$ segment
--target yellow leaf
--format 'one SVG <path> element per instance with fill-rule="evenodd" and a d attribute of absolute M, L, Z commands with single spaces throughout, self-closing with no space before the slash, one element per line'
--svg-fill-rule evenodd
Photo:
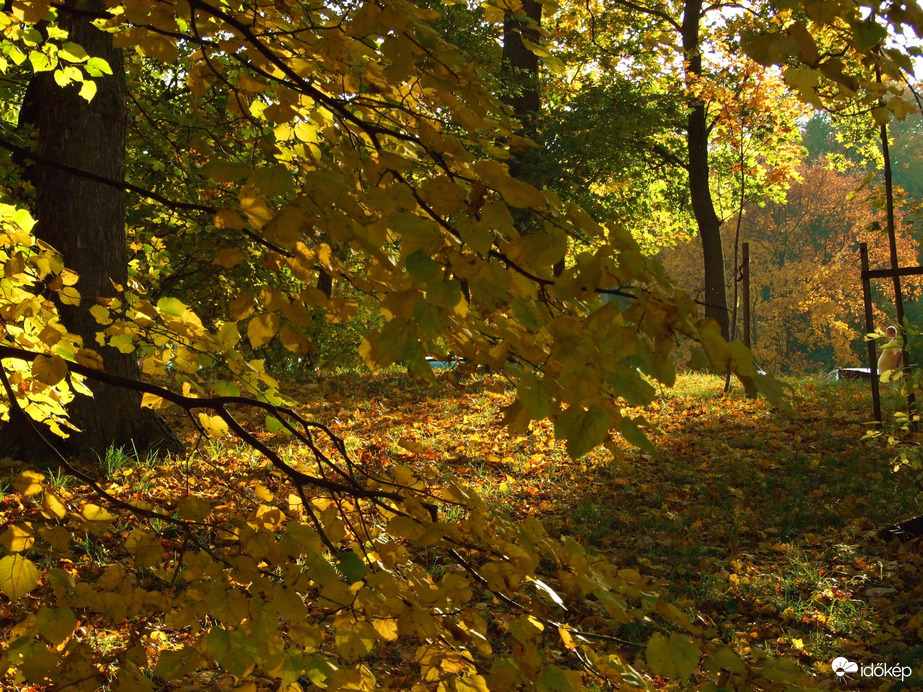
<path fill-rule="evenodd" d="M 144 32 L 140 37 L 137 43 L 138 50 L 143 56 L 155 59 L 165 64 L 171 64 L 176 62 L 178 58 L 178 52 L 174 40 L 155 33 Z"/>
<path fill-rule="evenodd" d="M 75 361 L 81 366 L 98 370 L 102 370 L 104 367 L 103 361 L 100 355 L 95 350 L 84 348 L 80 348 L 75 357 Z"/>
<path fill-rule="evenodd" d="M 576 644 L 573 639 L 569 631 L 563 626 L 559 626 L 558 631 L 564 645 L 567 649 L 572 650 L 576 648 Z"/>
<path fill-rule="evenodd" d="M 804 648 L 804 643 L 802 639 L 798 638 L 794 638 L 793 640 L 792 638 L 792 644 L 795 648 L 800 650 Z"/>
<path fill-rule="evenodd" d="M 279 329 L 280 320 L 278 316 L 273 314 L 259 315 L 251 319 L 248 324 L 247 333 L 248 338 L 253 348 L 258 348 L 268 343 L 275 335 Z"/>
<path fill-rule="evenodd" d="M 62 282 L 64 286 L 71 286 L 77 283 L 79 279 L 79 275 L 75 272 L 64 267 L 58 275 Z"/>
<path fill-rule="evenodd" d="M 211 505 L 206 501 L 193 495 L 189 495 L 180 499 L 177 504 L 177 512 L 181 518 L 196 521 L 201 521 L 208 517 L 212 510 Z"/>
<path fill-rule="evenodd" d="M 377 633 L 373 627 L 367 622 L 345 624 L 335 628 L 335 641 L 337 651 L 345 661 L 357 661 L 369 654 L 374 647 Z"/>
<path fill-rule="evenodd" d="M 242 217 L 231 209 L 225 209 L 217 213 L 214 218 L 213 222 L 216 228 L 221 229 L 243 230 L 246 226 L 246 223 Z"/>
<path fill-rule="evenodd" d="M 285 247 L 291 247 L 302 237 L 304 222 L 304 211 L 294 206 L 289 206 L 282 209 L 265 228 L 265 233 L 270 240 Z"/>
<path fill-rule="evenodd" d="M 257 498 L 263 502 L 268 503 L 273 502 L 274 496 L 271 491 L 261 484 L 257 484 L 254 488 L 254 493 Z"/>
<path fill-rule="evenodd" d="M 260 93 L 266 89 L 266 85 L 248 74 L 242 71 L 238 77 L 237 87 L 244 92 L 253 93 Z"/>
<path fill-rule="evenodd" d="M 383 641 L 396 641 L 398 638 L 398 622 L 394 619 L 372 619 L 372 625 L 373 627 Z"/>
<path fill-rule="evenodd" d="M 80 293 L 74 287 L 66 286 L 57 293 L 62 303 L 68 305 L 79 306 L 81 299 Z"/>
<path fill-rule="evenodd" d="M 137 565 L 153 568 L 160 564 L 164 551 L 163 546 L 158 538 L 151 533 L 138 529 L 131 531 L 126 539 L 125 544 L 126 549 L 133 557 Z"/>
<path fill-rule="evenodd" d="M 256 192 L 252 186 L 247 185 L 242 188 L 238 196 L 241 208 L 250 223 L 257 229 L 261 229 L 273 219 L 273 215 L 266 205 L 264 201 Z"/>
<path fill-rule="evenodd" d="M 36 614 L 36 624 L 39 633 L 53 644 L 58 645 L 65 641 L 74 632 L 77 622 L 74 612 L 69 608 L 55 608 L 41 607 Z"/>
<path fill-rule="evenodd" d="M 474 674 L 463 677 L 456 677 L 454 681 L 456 692 L 488 692 L 490 688 L 488 686 L 486 680 L 483 676 Z"/>
<path fill-rule="evenodd" d="M 55 355 L 48 356 L 42 355 L 38 355 L 32 365 L 31 371 L 33 378 L 41 382 L 50 386 L 56 385 L 67 375 L 68 369 L 66 361 L 59 356 Z"/>
<path fill-rule="evenodd" d="M 31 591 L 37 586 L 40 573 L 34 563 L 18 554 L 13 554 L 0 559 L 0 590 L 8 596 L 11 600 L 15 600 Z"/>
<path fill-rule="evenodd" d="M 45 478 L 43 474 L 31 470 L 24 472 L 14 480 L 13 485 L 14 490 L 26 497 L 31 497 L 43 491 L 41 483 Z"/>
<path fill-rule="evenodd" d="M 220 416 L 211 416 L 201 411 L 198 415 L 199 422 L 209 437 L 214 438 L 220 438 L 226 436 L 229 431 L 228 425 Z"/>
<path fill-rule="evenodd" d="M 8 551 L 17 553 L 26 551 L 33 546 L 35 540 L 32 526 L 28 522 L 21 524 L 11 524 L 0 536 L 0 542 Z"/>
<path fill-rule="evenodd" d="M 66 514 L 66 509 L 59 497 L 50 491 L 46 491 L 42 503 L 42 513 L 48 518 L 55 518 L 62 519 Z"/>
<path fill-rule="evenodd" d="M 95 97 L 97 90 L 97 84 L 93 81 L 83 81 L 78 95 L 89 102 Z"/>
<path fill-rule="evenodd" d="M 96 535 L 100 535 L 106 531 L 110 524 L 118 517 L 99 506 L 88 502 L 81 510 L 81 516 L 84 529 L 89 533 Z"/>
<path fill-rule="evenodd" d="M 147 392 L 143 394 L 141 402 L 141 407 L 154 409 L 162 407 L 164 402 L 163 398 L 152 393 Z"/>
<path fill-rule="evenodd" d="M 255 304 L 255 300 L 253 296 L 249 295 L 242 295 L 232 301 L 229 307 L 231 317 L 236 321 L 244 319 L 253 312 Z"/>
<path fill-rule="evenodd" d="M 239 248 L 229 248 L 227 249 L 223 249 L 217 252 L 212 260 L 212 264 L 224 267 L 229 269 L 232 268 L 244 260 L 244 254 Z"/>
<path fill-rule="evenodd" d="M 62 552 L 68 549 L 72 536 L 69 530 L 62 526 L 49 527 L 45 526 L 40 526 L 37 532 L 41 539 L 46 542 L 56 551 Z"/>
<path fill-rule="evenodd" d="M 50 0 L 39 0 L 36 2 L 27 2 L 17 1 L 12 4 L 13 13 L 16 18 L 28 24 L 34 24 L 43 19 L 48 12 L 51 2 Z"/>
<path fill-rule="evenodd" d="M 312 353 L 314 349 L 311 342 L 302 331 L 293 328 L 288 325 L 283 325 L 279 332 L 279 337 L 282 344 L 285 348 L 293 353 L 300 355 L 306 355 Z"/>

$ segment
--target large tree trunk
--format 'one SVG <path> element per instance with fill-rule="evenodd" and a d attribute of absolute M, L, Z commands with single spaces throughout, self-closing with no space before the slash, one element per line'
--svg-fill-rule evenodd
<path fill-rule="evenodd" d="M 715 210 L 709 185 L 708 132 L 705 103 L 695 97 L 691 102 L 687 120 L 687 143 L 689 164 L 688 168 L 691 202 L 703 248 L 706 316 L 717 320 L 725 339 L 729 339 L 729 319 L 727 305 L 724 262 L 720 228 L 722 224 Z M 682 26 L 683 51 L 686 62 L 686 77 L 688 87 L 702 75 L 702 62 L 700 42 L 700 28 L 703 0 L 686 0 Z"/>
<path fill-rule="evenodd" d="M 534 0 L 521 0 L 525 16 L 517 15 L 507 12 L 504 19 L 503 47 L 501 61 L 501 77 L 505 87 L 503 99 L 512 109 L 515 116 L 519 121 L 525 136 L 530 137 L 535 133 L 536 121 L 541 105 L 539 57 L 525 45 L 523 39 L 535 45 L 540 41 L 540 27 L 542 11 L 542 4 Z M 512 154 L 509 166 L 511 175 L 528 179 L 527 167 L 535 154 L 531 148 L 525 152 Z"/>
<path fill-rule="evenodd" d="M 36 158 L 49 164 L 32 164 L 26 174 L 35 187 L 36 235 L 62 253 L 66 265 L 81 275 L 77 287 L 83 298 L 79 308 L 59 306 L 63 323 L 70 331 L 82 337 L 86 347 L 99 349 L 108 373 L 137 380 L 140 371 L 133 355 L 98 346 L 95 335 L 100 327 L 88 311 L 99 298 L 117 295 L 112 282 L 124 285 L 127 280 L 124 193 L 116 187 L 94 182 L 52 166 L 52 161 L 116 181 L 125 179 L 126 89 L 122 51 L 113 48 L 111 36 L 92 27 L 86 13 L 105 11 L 103 0 L 89 0 L 80 4 L 80 14 L 67 11 L 77 3 L 70 0 L 59 11 L 59 25 L 69 31 L 70 39 L 84 47 L 89 55 L 104 58 L 114 74 L 96 80 L 98 91 L 89 104 L 74 86 L 59 88 L 50 72 L 37 74 L 29 84 L 20 116 L 20 126 L 34 127 L 37 134 Z M 77 396 L 68 409 L 70 419 L 80 430 L 58 446 L 67 455 L 101 455 L 111 446 L 142 450 L 157 448 L 177 449 L 178 443 L 152 411 L 140 408 L 140 394 L 106 385 L 93 385 L 94 397 Z M 3 447 L 26 457 L 48 456 L 23 435 L 22 427 L 11 423 L 3 432 Z"/>
<path fill-rule="evenodd" d="M 501 69 L 509 91 L 504 96 L 504 100 L 512 107 L 515 114 L 527 129 L 534 123 L 530 122 L 540 108 L 539 57 L 525 45 L 523 39 L 533 44 L 539 44 L 542 4 L 534 0 L 523 0 L 522 5 L 525 15 L 515 15 L 509 12 L 505 14 Z"/>

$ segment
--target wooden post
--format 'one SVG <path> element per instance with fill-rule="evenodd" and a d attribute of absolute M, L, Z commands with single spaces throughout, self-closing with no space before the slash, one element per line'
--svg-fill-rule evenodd
<path fill-rule="evenodd" d="M 874 329 L 870 286 L 868 250 L 866 243 L 860 243 L 860 257 L 861 265 L 866 334 L 872 333 Z M 879 374 L 877 370 L 877 361 L 874 341 L 870 339 L 867 343 L 874 417 L 878 425 L 882 425 L 882 417 L 879 386 Z"/>
<path fill-rule="evenodd" d="M 742 282 L 743 304 L 743 344 L 750 349 L 751 345 L 750 283 L 749 266 L 750 259 L 748 242 L 742 243 Z"/>
<path fill-rule="evenodd" d="M 904 310 L 896 242 L 893 183 L 891 160 L 888 133 L 888 125 L 884 122 L 880 127 L 880 136 L 884 165 L 883 169 L 886 197 L 886 215 L 889 244 L 889 251 L 894 293 L 894 301 L 897 319 L 899 334 L 903 342 L 902 359 L 904 366 L 903 371 L 906 377 L 910 377 L 912 371 L 909 365 L 909 355 L 906 349 L 907 343 L 907 333 Z M 915 409 L 915 393 L 911 387 L 907 394 L 907 405 L 908 415 L 912 420 Z M 880 69 L 876 68 L 876 81 L 881 84 L 881 74 Z"/>

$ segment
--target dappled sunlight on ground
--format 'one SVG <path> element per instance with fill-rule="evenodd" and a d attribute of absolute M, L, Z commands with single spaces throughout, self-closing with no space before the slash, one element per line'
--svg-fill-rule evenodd
<path fill-rule="evenodd" d="M 510 436 L 499 421 L 510 396 L 496 383 L 476 381 L 463 392 L 442 380 L 434 387 L 398 385 L 392 378 L 366 379 L 319 383 L 303 411 L 329 424 L 367 464 L 378 467 L 398 462 L 409 465 L 434 481 L 459 478 L 486 498 L 494 511 L 541 518 L 554 533 L 572 536 L 615 561 L 664 579 L 676 601 L 742 650 L 753 647 L 794 656 L 824 679 L 834 656 L 915 665 L 923 660 L 923 622 L 915 604 L 923 597 L 917 572 L 923 560 L 914 546 L 883 544 L 875 534 L 885 525 L 923 513 L 916 471 L 892 472 L 893 451 L 881 442 L 861 442 L 871 412 L 865 383 L 797 381 L 792 411 L 773 410 L 766 402 L 745 400 L 739 389 L 722 398 L 719 378 L 690 377 L 642 411 L 655 430 L 649 435 L 660 453 L 657 457 L 627 448 L 619 459 L 601 447 L 580 461 L 568 460 L 549 423 L 533 423 L 528 435 Z M 901 403 L 895 391 L 887 391 L 886 410 L 895 411 Z M 650 633 L 619 632 L 643 642 Z"/>

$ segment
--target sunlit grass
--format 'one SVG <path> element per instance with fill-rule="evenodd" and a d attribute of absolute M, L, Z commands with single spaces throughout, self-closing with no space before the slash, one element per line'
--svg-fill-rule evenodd
<path fill-rule="evenodd" d="M 663 578 L 676 602 L 715 621 L 717 633 L 739 643 L 798 658 L 806 665 L 884 637 L 893 615 L 864 593 L 868 586 L 898 579 L 895 566 L 869 576 L 881 553 L 889 549 L 875 541 L 874 532 L 888 523 L 923 512 L 919 495 L 912 484 L 896 482 L 889 465 L 891 452 L 881 445 L 860 442 L 871 416 L 869 382 L 805 378 L 791 379 L 793 410 L 788 412 L 746 399 L 739 383 L 723 396 L 723 377 L 687 374 L 642 412 L 661 432 L 652 437 L 660 452 L 657 460 L 631 449 L 620 459 L 600 447 L 582 460 L 569 460 L 549 424 L 534 422 L 526 434 L 510 435 L 499 422 L 512 394 L 500 380 L 480 379 L 461 392 L 441 378 L 431 387 L 394 372 L 381 376 L 356 376 L 329 386 L 333 395 L 306 407 L 310 414 L 330 422 L 354 450 L 374 449 L 379 464 L 403 463 L 438 482 L 459 481 L 476 489 L 493 511 L 517 517 L 538 516 L 555 534 L 568 535 L 617 562 Z M 888 418 L 904 404 L 896 387 L 881 388 Z"/>
<path fill-rule="evenodd" d="M 917 476 L 909 469 L 892 472 L 893 451 L 879 441 L 861 442 L 871 415 L 867 382 L 792 379 L 794 410 L 786 411 L 746 399 L 739 385 L 723 397 L 723 378 L 686 375 L 648 407 L 631 411 L 646 416 L 660 431 L 651 435 L 659 454 L 652 456 L 626 447 L 620 455 L 600 447 L 581 460 L 570 460 L 549 422 L 533 422 L 527 432 L 511 435 L 500 420 L 513 395 L 502 380 L 484 376 L 458 389 L 442 374 L 433 387 L 393 370 L 383 374 L 350 374 L 287 386 L 305 416 L 325 424 L 344 439 L 354 463 L 373 474 L 400 463 L 434 486 L 457 481 L 479 493 L 493 513 L 541 519 L 553 535 L 570 537 L 622 567 L 635 569 L 658 578 L 676 604 L 744 654 L 749 647 L 796 658 L 806 669 L 827 664 L 832 656 L 862 650 L 905 662 L 905 656 L 923 656 L 915 596 L 907 590 L 919 567 L 912 552 L 880 543 L 876 531 L 892 522 L 923 513 Z M 140 464 L 132 455 L 112 450 L 93 472 L 108 478 L 115 492 L 135 493 L 157 504 L 158 484 L 169 483 L 173 492 L 222 493 L 254 511 L 263 503 L 284 503 L 291 490 L 255 451 L 231 439 L 203 442 L 186 459 L 152 459 Z M 293 466 L 319 473 L 315 459 L 289 437 L 263 436 Z M 84 535 L 72 546 L 79 565 L 112 558 L 110 544 Z M 173 528 L 155 518 L 149 524 L 163 535 L 166 551 L 181 549 Z M 644 624 L 616 630 L 615 635 L 642 644 L 652 633 Z M 63 493 L 89 493 L 60 472 L 50 480 Z M 886 411 L 897 411 L 904 403 L 895 388 L 883 390 Z M 464 510 L 443 503 L 442 518 L 450 523 L 464 518 Z M 435 553 L 426 568 L 436 578 L 445 569 Z M 10 464 L 0 483 L 8 485 L 23 467 Z M 262 418 L 243 421 L 252 429 L 261 431 Z"/>

